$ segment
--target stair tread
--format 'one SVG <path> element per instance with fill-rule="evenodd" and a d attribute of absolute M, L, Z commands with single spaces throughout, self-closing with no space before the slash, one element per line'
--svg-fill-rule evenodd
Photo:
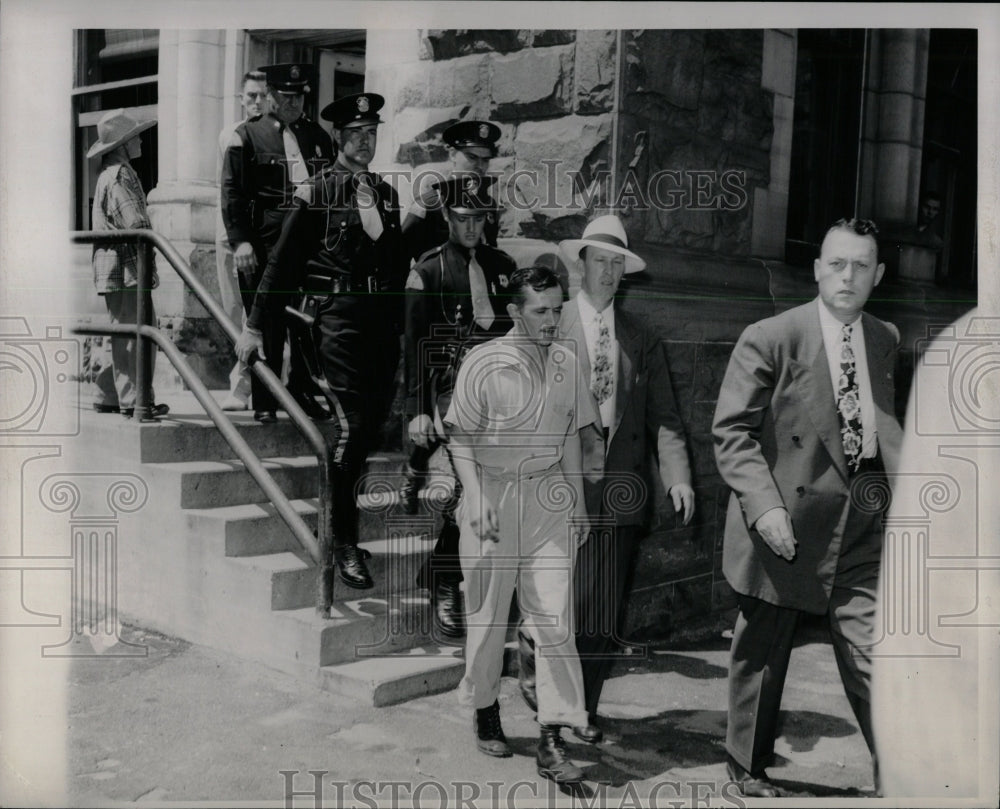
<path fill-rule="evenodd" d="M 223 461 L 210 461 L 204 460 L 192 461 L 148 462 L 143 466 L 183 473 L 226 472 L 245 472 L 246 468 L 242 461 L 234 459 Z M 315 456 L 277 456 L 260 459 L 266 468 L 299 468 L 316 467 L 318 463 Z"/>
<path fill-rule="evenodd" d="M 419 673 L 452 667 L 464 668 L 465 664 L 462 646 L 424 645 L 401 651 L 391 655 L 374 656 L 370 658 L 320 667 L 321 671 L 372 683 L 386 682 L 414 675 Z"/>

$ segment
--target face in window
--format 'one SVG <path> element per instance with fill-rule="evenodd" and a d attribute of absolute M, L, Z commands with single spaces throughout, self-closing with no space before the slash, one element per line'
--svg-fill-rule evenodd
<path fill-rule="evenodd" d="M 448 208 L 447 215 L 450 238 L 455 243 L 466 248 L 474 248 L 481 240 L 486 220 L 486 212 L 468 213 L 459 213 Z"/>
<path fill-rule="evenodd" d="M 240 98 L 241 103 L 244 113 L 244 117 L 248 118 L 258 116 L 266 112 L 269 104 L 266 83 L 250 79 L 245 82 Z"/>
<path fill-rule="evenodd" d="M 602 248 L 589 245 L 583 249 L 581 287 L 585 292 L 597 311 L 603 311 L 613 300 L 625 271 L 625 258 L 622 254 Z"/>
<path fill-rule="evenodd" d="M 300 94 L 293 94 L 278 92 L 272 89 L 269 95 L 273 113 L 278 119 L 284 123 L 291 123 L 295 121 L 301 116 L 304 105 L 304 95 Z"/>
<path fill-rule="evenodd" d="M 340 142 L 342 155 L 345 161 L 350 165 L 361 168 L 367 168 L 374 156 L 377 143 L 377 124 L 365 124 L 354 126 L 347 126 L 340 131 Z"/>
<path fill-rule="evenodd" d="M 877 241 L 870 235 L 860 235 L 850 230 L 838 228 L 828 233 L 823 242 L 820 257 L 814 261 L 814 277 L 818 284 L 821 299 L 831 313 L 843 323 L 853 322 L 861 311 L 875 286 L 880 282 L 885 266 L 877 262 Z"/>

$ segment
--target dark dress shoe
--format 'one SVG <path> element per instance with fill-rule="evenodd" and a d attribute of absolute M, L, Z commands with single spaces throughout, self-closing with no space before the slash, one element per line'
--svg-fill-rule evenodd
<path fill-rule="evenodd" d="M 575 726 L 571 728 L 574 735 L 582 741 L 591 744 L 596 744 L 603 740 L 603 732 L 597 725 L 589 724 L 586 726 Z"/>
<path fill-rule="evenodd" d="M 254 420 L 258 422 L 267 424 L 276 423 L 278 419 L 275 411 L 271 410 L 255 410 L 253 416 Z"/>
<path fill-rule="evenodd" d="M 426 473 L 415 470 L 408 463 L 404 471 L 404 480 L 399 490 L 399 502 L 405 514 L 415 515 L 419 509 L 419 493 L 423 487 L 427 477 Z"/>
<path fill-rule="evenodd" d="M 355 545 L 348 544 L 335 549 L 334 551 L 339 577 L 348 586 L 357 589 L 370 589 L 375 585 L 365 563 L 364 552 Z"/>
<path fill-rule="evenodd" d="M 289 391 L 292 397 L 302 409 L 307 417 L 315 421 L 325 421 L 331 419 L 331 414 L 315 400 L 315 398 L 300 391 Z"/>
<path fill-rule="evenodd" d="M 489 707 L 484 709 L 476 709 L 474 717 L 474 729 L 478 749 L 485 754 L 496 757 L 510 757 L 512 754 L 501 726 L 498 700 Z"/>
<path fill-rule="evenodd" d="M 116 405 L 97 403 L 93 403 L 93 409 L 99 413 L 120 413 L 120 406 Z"/>
<path fill-rule="evenodd" d="M 538 708 L 537 701 L 535 671 L 535 649 L 533 640 L 528 636 L 523 627 L 519 627 L 517 635 L 518 643 L 518 678 L 520 691 L 522 696 L 529 708 L 537 713 Z"/>
<path fill-rule="evenodd" d="M 150 409 L 150 418 L 157 418 L 167 415 L 170 411 L 169 405 L 164 404 L 153 404 Z M 126 408 L 121 410 L 122 415 L 126 418 L 133 418 L 135 408 Z"/>
<path fill-rule="evenodd" d="M 760 797 L 767 798 L 780 797 L 781 793 L 762 770 L 755 774 L 748 771 L 736 762 L 732 757 L 727 756 L 727 774 L 730 780 L 738 786 L 741 794 L 745 797 Z"/>
<path fill-rule="evenodd" d="M 465 634 L 462 593 L 458 582 L 440 578 L 434 592 L 433 598 L 437 628 L 445 636 L 451 638 L 460 638 Z"/>
<path fill-rule="evenodd" d="M 561 736 L 559 725 L 540 725 L 540 737 L 536 753 L 537 771 L 542 777 L 552 780 L 558 784 L 574 784 L 585 780 L 585 773 L 568 758 L 565 743 Z"/>

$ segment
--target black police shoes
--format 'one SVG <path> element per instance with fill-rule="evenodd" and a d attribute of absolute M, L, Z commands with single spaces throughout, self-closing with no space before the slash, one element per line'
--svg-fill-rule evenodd
<path fill-rule="evenodd" d="M 150 417 L 155 418 L 161 417 L 167 415 L 170 410 L 169 406 L 165 404 L 153 404 L 150 409 Z M 122 415 L 126 418 L 133 418 L 135 408 L 126 408 L 121 410 Z"/>
<path fill-rule="evenodd" d="M 727 756 L 727 774 L 730 780 L 738 786 L 741 794 L 745 797 L 759 797 L 768 798 L 779 797 L 781 794 L 777 787 L 770 780 L 763 770 L 752 774 L 735 761 L 732 756 Z"/>
<path fill-rule="evenodd" d="M 349 544 L 335 548 L 334 553 L 339 576 L 342 581 L 350 587 L 357 589 L 370 589 L 375 585 L 365 563 L 364 552 L 355 545 Z"/>
<path fill-rule="evenodd" d="M 575 726 L 571 728 L 574 735 L 582 741 L 591 744 L 596 744 L 603 740 L 603 732 L 598 726 L 591 724 L 584 726 Z"/>
<path fill-rule="evenodd" d="M 253 416 L 255 421 L 266 424 L 276 423 L 278 419 L 275 411 L 271 410 L 255 410 Z"/>
<path fill-rule="evenodd" d="M 552 780 L 558 784 L 574 784 L 585 780 L 584 772 L 568 759 L 565 743 L 560 734 L 560 725 L 544 725 L 540 726 L 540 737 L 536 753 L 537 771 L 542 777 Z"/>

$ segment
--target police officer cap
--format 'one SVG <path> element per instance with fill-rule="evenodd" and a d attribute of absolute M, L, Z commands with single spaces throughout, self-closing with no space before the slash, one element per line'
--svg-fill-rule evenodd
<path fill-rule="evenodd" d="M 446 181 L 440 182 L 434 186 L 440 194 L 442 203 L 445 207 L 458 213 L 466 214 L 473 213 L 482 213 L 496 210 L 497 205 L 487 190 L 495 183 L 492 177 L 481 177 L 472 173 L 452 178 Z"/>
<path fill-rule="evenodd" d="M 313 69 L 310 65 L 298 63 L 284 63 L 258 67 L 259 71 L 265 74 L 267 83 L 278 92 L 288 94 L 305 94 L 311 92 L 310 83 L 313 78 Z"/>
<path fill-rule="evenodd" d="M 460 150 L 476 147 L 488 150 L 490 156 L 495 156 L 497 149 L 496 143 L 501 135 L 501 129 L 496 125 L 487 121 L 471 120 L 456 122 L 444 130 L 442 137 L 446 144 Z"/>
<path fill-rule="evenodd" d="M 384 106 L 385 100 L 381 95 L 373 93 L 362 93 L 343 97 L 327 105 L 321 112 L 322 119 L 333 122 L 334 128 L 339 129 L 349 126 L 357 125 L 376 124 L 382 122 L 377 112 Z"/>

